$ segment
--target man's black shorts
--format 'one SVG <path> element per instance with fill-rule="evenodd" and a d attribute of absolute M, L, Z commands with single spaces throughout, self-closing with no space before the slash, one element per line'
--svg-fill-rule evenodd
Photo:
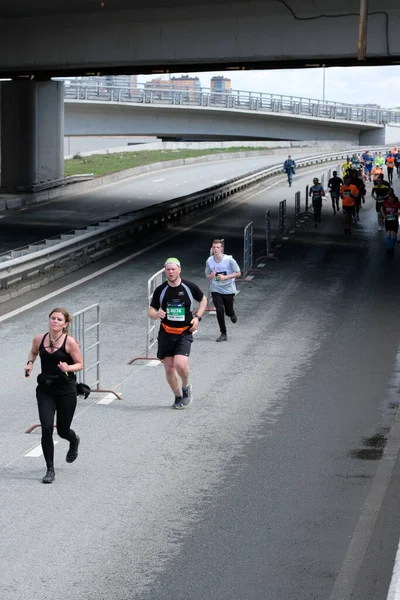
<path fill-rule="evenodd" d="M 193 339 L 193 335 L 190 333 L 185 333 L 177 335 L 166 333 L 164 329 L 161 326 L 158 336 L 158 347 L 157 356 L 160 360 L 170 356 L 181 355 L 189 357 Z"/>
<path fill-rule="evenodd" d="M 399 222 L 397 218 L 393 220 L 387 219 L 385 219 L 385 230 L 388 231 L 393 231 L 398 232 L 399 226 Z"/>

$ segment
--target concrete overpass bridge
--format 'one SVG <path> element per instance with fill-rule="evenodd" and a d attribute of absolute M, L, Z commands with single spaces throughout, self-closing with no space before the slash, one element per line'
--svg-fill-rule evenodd
<path fill-rule="evenodd" d="M 382 144 L 400 141 L 400 112 L 371 109 L 360 106 L 330 102 L 325 102 L 315 99 L 234 90 L 230 93 L 216 93 L 204 88 L 197 91 L 150 89 L 140 85 L 132 90 L 115 87 L 88 86 L 79 84 L 65 86 L 65 135 L 71 136 L 110 135 L 146 135 L 176 140 L 184 139 L 279 140 L 297 141 L 302 140 L 336 140 L 354 144 Z"/>

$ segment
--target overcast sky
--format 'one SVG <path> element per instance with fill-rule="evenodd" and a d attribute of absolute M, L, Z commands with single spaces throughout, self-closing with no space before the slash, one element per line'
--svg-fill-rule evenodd
<path fill-rule="evenodd" d="M 381 67 L 334 67 L 325 69 L 325 100 L 356 104 L 375 103 L 385 107 L 391 107 L 400 106 L 400 100 L 397 96 L 400 90 L 400 66 L 385 66 Z M 200 73 L 184 73 L 199 77 L 202 87 L 210 87 L 210 77 L 216 75 L 222 75 L 231 79 L 233 89 L 277 94 L 301 96 L 322 99 L 323 95 L 323 69 L 310 69 L 293 70 L 247 71 L 236 72 L 232 71 L 227 71 Z M 138 81 L 143 82 L 158 76 L 139 76 Z M 160 76 L 167 79 L 167 74 Z M 180 76 L 182 73 L 178 73 L 174 76 Z"/>

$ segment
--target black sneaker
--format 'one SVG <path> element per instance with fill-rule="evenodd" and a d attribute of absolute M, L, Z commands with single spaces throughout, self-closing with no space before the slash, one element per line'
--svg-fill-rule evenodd
<path fill-rule="evenodd" d="M 175 399 L 175 401 L 171 408 L 178 410 L 184 409 L 183 398 L 182 396 L 176 396 Z"/>
<path fill-rule="evenodd" d="M 233 324 L 237 323 L 237 316 L 238 315 L 234 314 L 230 317 L 232 323 L 235 323 Z"/>
<path fill-rule="evenodd" d="M 190 384 L 186 387 L 182 387 L 182 403 L 184 407 L 186 407 L 191 403 L 193 399 L 192 392 L 192 385 Z"/>
<path fill-rule="evenodd" d="M 42 480 L 42 483 L 47 484 L 51 484 L 55 479 L 55 473 L 54 468 L 50 467 L 51 468 L 48 468 L 45 475 Z"/>
<path fill-rule="evenodd" d="M 77 459 L 78 455 L 78 448 L 80 443 L 80 439 L 79 436 L 76 436 L 76 441 L 70 443 L 70 447 L 67 453 L 66 457 L 66 461 L 67 463 L 71 463 L 75 461 Z"/>
<path fill-rule="evenodd" d="M 227 341 L 228 337 L 227 339 L 227 334 L 220 333 L 222 334 L 216 339 L 216 342 L 220 342 Z"/>

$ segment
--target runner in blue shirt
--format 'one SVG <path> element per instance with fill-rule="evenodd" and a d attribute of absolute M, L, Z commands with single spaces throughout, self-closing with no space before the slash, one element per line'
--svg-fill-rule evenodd
<path fill-rule="evenodd" d="M 295 175 L 296 165 L 295 161 L 292 159 L 290 155 L 289 155 L 287 160 L 285 160 L 283 167 L 283 172 L 287 174 L 288 182 L 289 183 L 289 187 L 291 187 L 292 182 L 293 178 L 293 175 Z"/>
<path fill-rule="evenodd" d="M 364 170 L 369 182 L 371 182 L 372 166 L 373 168 L 374 158 L 370 155 L 369 151 L 366 151 L 361 157 L 364 164 Z"/>

